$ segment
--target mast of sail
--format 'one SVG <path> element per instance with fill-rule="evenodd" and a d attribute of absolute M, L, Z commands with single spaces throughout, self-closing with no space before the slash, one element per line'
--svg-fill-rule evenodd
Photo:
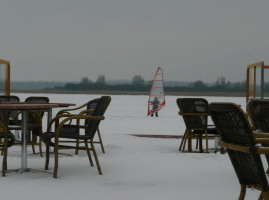
<path fill-rule="evenodd" d="M 165 103 L 165 99 L 163 85 L 163 71 L 159 66 L 154 77 L 152 84 L 149 97 L 148 106 L 148 111 L 147 116 L 152 114 L 160 110 L 164 107 Z M 159 102 L 158 104 L 154 103 L 155 101 Z"/>

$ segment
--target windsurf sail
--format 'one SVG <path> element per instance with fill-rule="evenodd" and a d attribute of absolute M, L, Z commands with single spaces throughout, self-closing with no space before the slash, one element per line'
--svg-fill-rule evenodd
<path fill-rule="evenodd" d="M 154 77 L 152 84 L 149 96 L 148 105 L 148 111 L 147 116 L 148 116 L 155 112 L 160 111 L 165 105 L 164 85 L 163 82 L 163 71 L 159 66 Z"/>

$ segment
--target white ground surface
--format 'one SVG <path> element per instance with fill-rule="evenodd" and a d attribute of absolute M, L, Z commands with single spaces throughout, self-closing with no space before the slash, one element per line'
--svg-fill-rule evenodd
<path fill-rule="evenodd" d="M 178 151 L 180 139 L 167 139 L 141 138 L 132 136 L 128 134 L 154 134 L 183 135 L 185 128 L 182 118 L 178 114 L 178 109 L 176 103 L 177 96 L 166 96 L 167 105 L 159 114 L 159 118 L 146 117 L 148 96 L 126 96 L 114 95 L 106 114 L 106 119 L 100 125 L 102 135 L 106 153 L 102 154 L 100 146 L 96 145 L 97 151 L 103 174 L 99 175 L 96 167 L 90 167 L 88 159 L 85 152 L 79 152 L 79 156 L 74 156 L 74 151 L 68 151 L 73 157 L 61 156 L 59 162 L 58 179 L 54 179 L 51 174 L 41 173 L 10 173 L 5 177 L 0 177 L 0 183 L 1 199 L 40 200 L 54 199 L 61 200 L 85 199 L 116 200 L 126 199 L 131 200 L 171 200 L 176 199 L 189 200 L 193 199 L 208 200 L 218 200 L 237 199 L 240 191 L 240 186 L 227 154 L 223 155 L 217 154 L 182 153 Z M 51 102 L 68 102 L 80 105 L 100 95 L 67 95 L 43 94 L 50 98 Z M 8 169 L 20 168 L 20 147 L 16 146 L 9 148 Z M 28 155 L 28 167 L 40 170 L 44 170 L 45 159 L 37 155 Z M 215 97 L 207 97 L 208 102 L 223 101 L 235 102 L 245 108 L 245 98 Z M 246 199 L 257 199 L 259 193 L 248 188 Z M 19 96 L 23 102 L 26 97 L 36 94 L 14 94 Z M 54 161 L 52 156 L 50 163 L 50 172 L 52 172 Z M 53 109 L 53 115 L 60 109 Z M 28 153 L 31 154 L 31 148 L 28 146 Z M 43 124 L 46 125 L 46 116 Z M 2 163 L 2 156 L 0 162 Z"/>

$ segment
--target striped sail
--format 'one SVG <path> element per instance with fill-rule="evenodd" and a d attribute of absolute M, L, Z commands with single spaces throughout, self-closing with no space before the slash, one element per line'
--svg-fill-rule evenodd
<path fill-rule="evenodd" d="M 150 92 L 148 104 L 148 111 L 147 115 L 151 115 L 153 113 L 161 110 L 165 105 L 164 85 L 163 82 L 163 71 L 159 66 L 158 68 L 155 75 Z"/>

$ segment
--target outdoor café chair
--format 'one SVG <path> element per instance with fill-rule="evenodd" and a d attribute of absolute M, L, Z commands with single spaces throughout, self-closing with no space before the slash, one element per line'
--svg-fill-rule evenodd
<path fill-rule="evenodd" d="M 34 155 L 35 153 L 35 145 L 38 145 L 39 147 L 39 153 L 41 157 L 43 157 L 42 148 L 42 144 L 40 136 L 42 133 L 42 120 L 44 113 L 44 111 L 39 111 L 33 110 L 28 112 L 28 140 L 27 144 L 32 146 L 32 150 Z M 33 96 L 26 98 L 25 103 L 49 103 L 49 99 L 50 98 L 41 96 L 42 97 L 36 96 Z M 15 117 L 14 123 L 21 131 L 21 123 L 20 116 L 21 112 L 17 112 L 16 116 Z M 39 137 L 39 141 L 38 142 L 37 137 Z"/>
<path fill-rule="evenodd" d="M 177 104 L 179 108 L 179 113 L 183 118 L 185 123 L 186 129 L 179 148 L 180 151 L 184 152 L 186 141 L 189 140 L 189 152 L 191 149 L 191 139 L 196 138 L 198 143 L 199 140 L 199 151 L 203 153 L 202 140 L 204 138 L 206 142 L 206 150 L 207 154 L 209 152 L 208 141 L 208 136 L 210 135 L 214 137 L 219 137 L 217 130 L 214 125 L 208 125 L 208 113 L 209 105 L 207 100 L 202 98 L 178 98 L 177 100 Z M 196 149 L 198 144 L 197 142 Z M 217 150 L 216 148 L 215 146 L 215 150 Z"/>
<path fill-rule="evenodd" d="M 32 150 L 35 155 L 35 150 L 34 146 L 37 145 L 39 146 L 39 152 L 41 157 L 43 157 L 42 150 L 42 144 L 40 136 L 42 133 L 42 120 L 44 115 L 44 111 L 42 110 L 38 111 L 31 111 L 30 114 L 28 117 L 28 125 L 30 133 L 29 134 L 29 139 L 30 137 L 31 141 L 27 142 L 32 145 Z M 45 96 L 31 96 L 27 98 L 26 97 L 25 102 L 34 103 L 49 103 L 49 98 Z M 31 114 L 31 113 L 35 113 L 35 115 Z M 37 137 L 39 137 L 39 140 L 37 140 Z"/>
<path fill-rule="evenodd" d="M 14 134 L 10 132 L 6 125 L 6 123 L 2 118 L 4 116 L 1 116 L 1 117 L 0 122 L 0 139 L 1 137 L 0 145 L 0 149 L 3 153 L 2 170 L 2 176 L 4 177 L 6 175 L 7 165 L 7 161 L 8 147 L 10 147 L 14 144 L 15 140 L 15 138 Z M 3 114 L 5 112 L 1 112 L 1 115 Z"/>
<path fill-rule="evenodd" d="M 11 131 L 15 131 L 15 135 L 16 141 L 15 139 L 15 144 L 20 144 L 19 137 L 19 131 L 21 131 L 21 122 L 18 118 L 20 113 L 21 112 L 12 110 L 12 111 L 5 112 L 5 116 L 1 116 L 5 118 L 6 124 L 8 124 L 8 129 Z M 39 114 L 35 111 L 30 111 L 28 117 L 31 122 L 29 125 L 29 130 L 40 128 L 40 123 L 41 125 Z M 19 103 L 20 101 L 19 97 L 14 95 L 9 95 L 11 96 L 5 95 L 0 95 L 0 102 L 6 102 Z M 35 152 L 33 144 L 34 145 L 38 143 L 30 141 L 29 141 L 29 145 L 32 145 L 33 152 L 34 154 Z M 41 146 L 41 142 L 40 145 L 40 155 L 42 156 Z M 32 122 L 36 121 L 35 122 L 35 123 Z M 30 138 L 32 137 L 27 137 Z M 2 153 L 3 155 L 3 150 Z"/>
<path fill-rule="evenodd" d="M 269 153 L 269 148 L 261 146 L 260 144 L 269 141 L 268 138 L 256 138 L 253 131 L 246 114 L 244 112 L 238 105 L 231 103 L 210 103 L 210 114 L 214 123 L 220 134 L 221 138 L 219 145 L 225 148 L 228 153 L 230 159 L 238 179 L 241 186 L 241 190 L 238 200 L 244 200 L 246 192 L 246 188 L 250 188 L 260 190 L 261 192 L 259 199 L 260 200 L 262 199 L 269 200 L 269 188 L 266 176 L 261 159 L 260 154 Z"/>
<path fill-rule="evenodd" d="M 84 110 L 80 111 L 79 114 L 83 114 L 85 109 L 87 110 L 88 114 L 92 114 L 91 113 L 95 108 L 99 99 L 100 98 L 97 98 L 92 100 L 82 105 L 75 108 L 70 109 L 66 109 L 60 110 L 57 114 L 57 116 L 63 114 L 72 114 L 69 112 L 72 112 L 83 109 L 84 107 Z M 78 124 L 80 125 L 74 124 L 64 124 L 61 129 L 61 132 L 71 132 L 75 134 L 81 134 L 79 133 L 81 129 L 85 131 L 87 127 L 88 120 L 86 120 L 85 119 L 84 124 Z M 93 142 L 94 143 L 100 144 L 101 148 L 103 153 L 105 153 L 104 147 L 100 131 L 99 127 L 98 126 L 97 131 L 98 140 L 95 139 Z M 75 152 L 76 155 L 78 155 L 78 153 L 79 149 L 77 148 Z M 77 147 L 80 144 L 78 140 L 77 139 L 76 143 Z"/>
<path fill-rule="evenodd" d="M 16 124 L 15 122 L 16 116 L 18 112 L 19 111 L 10 111 L 6 112 L 3 112 L 2 115 L 4 114 L 6 116 L 1 116 L 4 117 L 8 128 L 11 131 L 15 131 L 15 138 L 18 138 L 19 136 L 19 130 L 21 130 L 21 126 Z M 0 95 L 0 102 L 11 102 L 15 103 L 20 102 L 20 98 L 18 96 L 12 95 Z M 4 152 L 5 151 L 1 151 L 2 156 Z M 1 138 L 0 140 L 2 140 Z"/>
<path fill-rule="evenodd" d="M 252 99 L 248 102 L 247 107 L 247 112 L 251 120 L 253 128 L 256 133 L 256 135 L 262 135 L 262 137 L 268 137 L 269 139 L 269 100 L 267 99 Z M 268 163 L 269 163 L 269 155 L 265 155 L 266 158 Z M 265 146 L 269 147 L 269 144 L 262 144 Z M 266 173 L 269 173 L 269 168 L 268 168 Z"/>
<path fill-rule="evenodd" d="M 21 126 L 17 126 L 15 122 L 15 121 L 18 111 L 10 111 L 6 113 L 9 116 L 6 116 L 8 120 L 8 128 L 11 130 L 20 130 L 21 128 Z M 20 102 L 20 98 L 18 96 L 12 95 L 0 95 L 0 102 L 11 102 L 16 103 Z"/>
<path fill-rule="evenodd" d="M 111 100 L 111 96 L 102 96 L 98 101 L 93 111 L 89 109 L 90 115 L 86 110 L 81 114 L 61 114 L 52 119 L 49 125 L 48 130 L 50 130 L 53 124 L 56 123 L 55 131 L 53 132 L 49 131 L 42 134 L 41 137 L 42 141 L 46 144 L 46 158 L 45 169 L 48 170 L 50 150 L 49 149 L 50 146 L 54 147 L 54 155 L 55 153 L 54 160 L 55 158 L 54 165 L 54 170 L 53 177 L 57 179 L 58 163 L 58 156 L 59 150 L 68 149 L 73 149 L 86 150 L 88 155 L 91 166 L 93 166 L 93 162 L 91 157 L 90 150 L 93 153 L 96 163 L 99 174 L 102 175 L 101 169 L 95 149 L 93 139 L 98 128 L 101 120 L 104 120 L 104 114 Z M 62 132 L 61 129 L 64 124 L 69 124 L 73 120 L 77 121 L 78 126 L 81 120 L 87 120 L 87 126 L 85 134 L 76 134 L 72 132 Z M 78 140 L 84 142 L 85 146 L 67 145 L 69 141 L 74 144 Z M 88 143 L 91 143 L 89 148 Z"/>

